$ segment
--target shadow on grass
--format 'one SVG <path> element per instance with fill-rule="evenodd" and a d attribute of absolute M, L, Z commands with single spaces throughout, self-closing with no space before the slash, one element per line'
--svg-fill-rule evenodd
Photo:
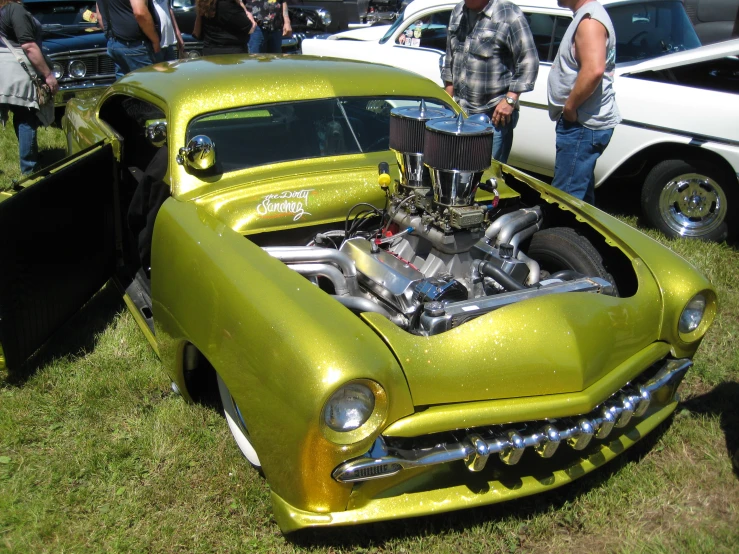
<path fill-rule="evenodd" d="M 722 382 L 708 393 L 689 399 L 681 404 L 681 409 L 686 409 L 695 414 L 718 415 L 720 419 L 720 427 L 725 436 L 727 455 L 732 460 L 734 474 L 739 478 L 739 382 Z"/>
<path fill-rule="evenodd" d="M 80 355 L 94 349 L 98 337 L 124 307 L 123 299 L 115 286 L 109 284 L 104 287 L 89 301 L 64 325 L 58 331 L 24 366 L 8 374 L 6 383 L 10 385 L 21 386 L 42 367 L 55 359 L 61 358 L 72 355 Z"/>
<path fill-rule="evenodd" d="M 650 452 L 669 427 L 673 417 L 669 418 L 625 453 L 604 466 L 560 488 L 523 498 L 491 505 L 435 515 L 365 524 L 347 528 L 305 529 L 289 535 L 285 538 L 298 546 L 309 548 L 313 547 L 346 548 L 350 550 L 379 547 L 391 540 L 423 537 L 429 535 L 456 533 L 461 534 L 469 528 L 491 521 L 516 520 L 525 522 L 536 516 L 561 509 L 586 493 L 601 486 L 628 464 L 638 462 Z"/>
<path fill-rule="evenodd" d="M 67 155 L 66 149 L 62 148 L 48 148 L 50 149 L 39 150 L 39 167 L 44 168 L 65 158 Z"/>

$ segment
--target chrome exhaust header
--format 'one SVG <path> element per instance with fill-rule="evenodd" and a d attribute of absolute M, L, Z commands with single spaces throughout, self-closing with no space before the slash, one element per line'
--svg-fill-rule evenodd
<path fill-rule="evenodd" d="M 513 465 L 517 463 L 527 448 L 532 448 L 540 457 L 547 458 L 553 456 L 563 441 L 576 450 L 584 450 L 593 439 L 606 439 L 614 428 L 625 428 L 634 417 L 642 417 L 647 411 L 653 398 L 663 391 L 674 396 L 674 390 L 693 363 L 688 359 L 665 360 L 655 375 L 645 383 L 637 387 L 628 385 L 617 392 L 589 414 L 580 417 L 549 421 L 539 428 L 529 431 L 535 424 L 524 423 L 512 428 L 494 431 L 478 430 L 468 433 L 461 441 L 441 443 L 429 448 L 405 449 L 388 447 L 382 437 L 378 437 L 371 450 L 364 456 L 341 464 L 332 473 L 333 478 L 340 482 L 359 482 L 391 476 L 405 469 L 423 467 L 462 460 L 471 472 L 483 471 L 491 455 L 497 454 L 504 464 Z"/>

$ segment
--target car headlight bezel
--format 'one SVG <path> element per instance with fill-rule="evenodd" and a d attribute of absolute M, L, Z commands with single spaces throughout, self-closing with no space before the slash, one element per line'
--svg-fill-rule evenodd
<path fill-rule="evenodd" d="M 70 76 L 76 79 L 81 79 L 85 77 L 87 72 L 87 68 L 85 64 L 82 60 L 76 60 L 70 60 L 70 61 L 67 67 L 67 71 Z"/>
<path fill-rule="evenodd" d="M 55 61 L 51 63 L 53 64 L 51 68 L 53 76 L 54 74 L 55 79 L 60 80 L 65 75 L 65 71 L 64 66 L 60 63 Z"/>
<path fill-rule="evenodd" d="M 714 318 L 716 311 L 716 303 L 715 294 L 709 290 L 704 290 L 692 296 L 683 308 L 678 319 L 677 326 L 678 334 L 681 340 L 687 343 L 693 342 L 699 339 L 704 335 Z"/>
<path fill-rule="evenodd" d="M 331 394 L 322 407 L 320 414 L 320 423 L 324 436 L 333 443 L 345 445 L 352 444 L 365 439 L 377 431 L 386 419 L 388 403 L 386 392 L 380 384 L 368 379 L 359 379 L 345 382 Z M 332 416 L 330 411 L 334 411 L 333 419 L 338 420 L 356 418 L 345 429 L 341 429 L 342 425 L 328 423 Z M 344 414 L 335 414 L 336 410 L 355 410 L 362 404 L 361 396 L 365 397 L 365 405 L 359 409 L 363 413 Z M 366 404 L 368 398 L 372 398 L 371 410 Z"/>

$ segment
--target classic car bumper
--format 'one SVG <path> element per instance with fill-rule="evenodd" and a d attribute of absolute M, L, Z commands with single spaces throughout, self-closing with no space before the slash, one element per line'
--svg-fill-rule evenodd
<path fill-rule="evenodd" d="M 84 99 L 93 97 L 102 93 L 109 86 L 115 82 L 115 76 L 109 78 L 88 82 L 65 85 L 61 86 L 59 91 L 54 97 L 55 103 L 55 107 L 63 107 L 73 98 L 79 98 Z"/>
<path fill-rule="evenodd" d="M 520 426 L 509 424 L 499 437 L 484 439 L 477 433 L 469 433 L 458 445 L 465 455 L 458 457 L 453 445 L 434 453 L 430 452 L 424 463 L 408 463 L 399 474 L 355 483 L 346 511 L 325 513 L 308 512 L 290 505 L 272 491 L 272 499 L 275 516 L 284 533 L 307 527 L 345 525 L 433 514 L 505 501 L 542 492 L 561 486 L 600 467 L 633 445 L 667 418 L 677 406 L 676 391 L 692 361 L 682 359 L 665 361 L 655 366 L 656 371 L 646 382 L 627 388 L 626 403 L 621 390 L 612 397 L 622 404 L 618 407 L 607 402 L 609 417 L 602 408 L 575 420 L 576 425 L 568 426 L 559 421 L 550 422 L 558 431 L 561 439 L 567 439 L 571 448 L 549 449 L 545 448 L 554 442 L 544 437 L 522 433 L 521 443 L 511 437 Z M 488 456 L 499 452 L 500 458 L 480 465 L 481 455 Z M 343 463 L 335 472 L 335 476 L 348 469 L 362 464 Z M 621 419 L 633 409 L 631 420 Z M 539 456 L 527 451 L 538 447 Z M 391 463 L 402 464 L 397 456 Z M 385 463 L 379 455 L 378 464 Z"/>

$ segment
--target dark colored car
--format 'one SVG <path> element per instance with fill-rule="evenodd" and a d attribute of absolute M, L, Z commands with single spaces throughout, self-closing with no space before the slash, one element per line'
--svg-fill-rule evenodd
<path fill-rule="evenodd" d="M 318 34 L 328 32 L 332 19 L 331 13 L 327 8 L 314 5 L 293 5 L 289 3 L 289 10 L 293 35 L 293 37 L 283 37 L 282 48 L 283 53 L 291 53 L 299 51 L 301 39 Z M 191 33 L 196 19 L 195 0 L 172 0 L 171 4 L 181 32 L 186 33 Z"/>
<path fill-rule="evenodd" d="M 95 0 L 24 0 L 24 6 L 43 26 L 43 52 L 52 62 L 52 70 L 60 85 L 60 93 L 55 96 L 55 104 L 59 107 L 64 106 L 70 98 L 96 94 L 115 81 L 115 65 L 107 54 L 107 39 L 94 20 Z M 197 57 L 202 46 L 190 35 L 183 35 L 188 55 Z"/>

